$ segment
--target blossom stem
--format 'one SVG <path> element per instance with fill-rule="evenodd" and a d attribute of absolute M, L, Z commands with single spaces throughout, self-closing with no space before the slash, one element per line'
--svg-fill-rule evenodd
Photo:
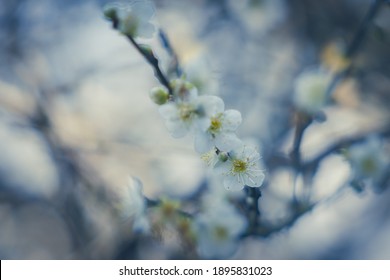
<path fill-rule="evenodd" d="M 154 69 L 155 74 L 160 83 L 166 87 L 167 88 L 170 95 L 174 95 L 172 89 L 168 80 L 162 72 L 160 67 L 159 66 L 159 62 L 157 58 L 152 54 L 146 53 L 135 40 L 132 36 L 128 35 L 125 35 L 137 50 L 148 62 Z"/>
<path fill-rule="evenodd" d="M 177 55 L 170 42 L 167 35 L 166 34 L 162 29 L 159 29 L 159 35 L 160 41 L 161 43 L 168 53 L 172 58 L 173 68 L 177 76 L 178 77 L 182 76 L 183 72 L 182 68 L 180 66 L 179 60 Z"/>
<path fill-rule="evenodd" d="M 299 112 L 297 124 L 294 136 L 293 145 L 292 151 L 291 151 L 290 155 L 292 162 L 293 166 L 298 170 L 300 169 L 301 165 L 301 155 L 300 150 L 301 144 L 303 137 L 303 135 L 307 127 L 311 124 L 312 120 L 313 119 L 309 116 L 305 114 Z"/>
<path fill-rule="evenodd" d="M 248 201 L 247 206 L 248 214 L 249 226 L 247 234 L 253 234 L 258 226 L 259 222 L 260 215 L 260 211 L 258 205 L 258 201 L 261 196 L 261 192 L 259 188 L 255 188 L 246 186 L 246 192 L 248 197 Z"/>
<path fill-rule="evenodd" d="M 132 36 L 128 35 L 125 35 L 132 44 L 136 49 L 147 61 L 153 68 L 156 76 L 160 83 L 165 86 L 168 90 L 168 91 L 171 96 L 173 95 L 173 91 L 168 80 L 160 68 L 158 59 L 151 53 L 146 52 L 135 40 Z M 114 29 L 118 30 L 119 25 L 119 21 L 117 17 L 113 17 L 115 18 L 112 18 L 112 25 Z"/>

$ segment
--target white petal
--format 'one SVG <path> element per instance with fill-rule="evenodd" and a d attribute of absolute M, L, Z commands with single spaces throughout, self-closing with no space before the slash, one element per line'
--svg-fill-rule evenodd
<path fill-rule="evenodd" d="M 245 185 L 252 187 L 260 187 L 263 183 L 265 176 L 264 172 L 260 170 L 250 170 L 244 177 L 244 181 Z"/>
<path fill-rule="evenodd" d="M 159 106 L 158 110 L 161 116 L 165 119 L 178 119 L 178 113 L 176 105 L 172 103 L 169 103 Z"/>
<path fill-rule="evenodd" d="M 189 129 L 188 128 L 184 123 L 179 120 L 175 121 L 171 121 L 169 120 L 165 122 L 165 124 L 172 137 L 176 138 L 180 138 L 185 136 L 188 132 Z"/>
<path fill-rule="evenodd" d="M 234 132 L 242 122 L 242 117 L 240 112 L 236 110 L 226 110 L 223 114 L 223 126 L 224 130 Z"/>
<path fill-rule="evenodd" d="M 194 140 L 195 150 L 199 153 L 205 153 L 209 151 L 213 148 L 213 140 L 210 134 L 206 132 L 201 132 L 199 131 L 195 136 L 195 142 Z"/>
<path fill-rule="evenodd" d="M 198 92 L 198 91 L 196 87 L 193 87 L 188 93 L 188 94 L 187 98 L 188 102 L 194 103 L 193 102 L 197 101 L 198 97 L 199 99 Z"/>
<path fill-rule="evenodd" d="M 231 163 L 229 160 L 225 162 L 218 161 L 215 165 L 214 167 L 214 171 L 216 172 L 216 174 L 222 175 L 224 176 L 230 172 L 231 168 Z"/>
<path fill-rule="evenodd" d="M 244 158 L 248 158 L 252 161 L 254 161 L 258 158 L 260 158 L 259 154 L 255 146 L 249 145 L 244 145 L 241 152 L 241 156 Z"/>
<path fill-rule="evenodd" d="M 222 99 L 216 96 L 206 95 L 204 95 L 199 97 L 198 101 L 201 108 L 205 115 L 206 116 L 215 116 L 215 115 L 223 112 L 224 110 L 224 103 Z"/>
<path fill-rule="evenodd" d="M 238 191 L 243 189 L 244 187 L 244 183 L 240 183 L 237 177 L 235 176 L 226 176 L 224 179 L 224 185 L 226 189 L 233 191 Z"/>
<path fill-rule="evenodd" d="M 242 145 L 242 141 L 233 133 L 219 133 L 215 138 L 215 145 L 218 149 L 222 151 L 229 152 L 241 146 Z"/>
<path fill-rule="evenodd" d="M 137 36 L 145 38 L 149 38 L 153 37 L 154 33 L 155 33 L 156 29 L 154 25 L 148 22 L 147 22 L 140 24 L 137 30 Z"/>
<path fill-rule="evenodd" d="M 196 118 L 196 123 L 200 130 L 205 132 L 207 131 L 211 124 L 211 122 L 210 118 L 206 117 L 201 117 L 197 119 Z"/>
<path fill-rule="evenodd" d="M 148 1 L 135 1 L 131 3 L 131 10 L 143 21 L 148 21 L 155 13 L 155 8 L 152 2 Z"/>

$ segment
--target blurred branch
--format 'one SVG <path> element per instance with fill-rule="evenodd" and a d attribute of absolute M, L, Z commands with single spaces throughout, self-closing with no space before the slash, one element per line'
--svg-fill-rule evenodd
<path fill-rule="evenodd" d="M 293 147 L 291 152 L 290 155 L 292 162 L 293 167 L 294 167 L 298 170 L 300 169 L 301 165 L 301 156 L 300 149 L 304 133 L 306 129 L 312 122 L 312 117 L 306 114 L 302 113 L 298 113 L 297 116 L 297 125 L 295 131 L 293 143 Z"/>
<path fill-rule="evenodd" d="M 89 257 L 89 251 L 85 249 L 94 237 L 92 229 L 90 226 L 89 218 L 83 205 L 84 203 L 79 195 L 78 186 L 83 186 L 90 192 L 100 205 L 108 205 L 108 211 L 113 212 L 112 208 L 109 204 L 109 199 L 102 181 L 98 179 L 98 176 L 94 175 L 92 179 L 84 170 L 76 151 L 70 148 L 63 146 L 55 133 L 48 108 L 51 108 L 50 102 L 52 97 L 45 91 L 41 90 L 36 103 L 37 104 L 35 114 L 29 120 L 31 126 L 40 132 L 42 137 L 46 144 L 58 170 L 60 189 L 60 194 L 58 198 L 60 212 L 67 225 L 73 241 L 76 257 Z"/>
<path fill-rule="evenodd" d="M 368 30 L 373 20 L 380 10 L 380 9 L 385 2 L 385 0 L 373 0 L 372 3 L 363 20 L 359 26 L 351 42 L 347 48 L 345 54 L 346 58 L 352 58 L 358 50 L 362 45 L 366 36 Z"/>
<path fill-rule="evenodd" d="M 255 233 L 259 223 L 260 219 L 260 211 L 258 205 L 259 198 L 261 197 L 261 192 L 259 188 L 254 188 L 246 186 L 245 190 L 247 194 L 247 205 L 246 209 L 249 222 L 249 226 L 247 231 L 247 235 L 250 235 Z"/>
<path fill-rule="evenodd" d="M 385 0 L 373 0 L 364 18 L 360 24 L 353 37 L 350 43 L 347 47 L 344 54 L 345 58 L 350 60 L 355 56 L 357 52 L 362 46 L 367 33 L 371 25 L 373 20 L 379 12 L 382 6 L 385 2 Z M 330 97 L 337 86 L 344 78 L 349 76 L 353 69 L 353 63 L 351 62 L 347 68 L 341 71 L 335 75 L 328 87 L 326 95 Z"/>
<path fill-rule="evenodd" d="M 159 35 L 160 41 L 162 45 L 168 53 L 170 56 L 172 60 L 171 61 L 170 69 L 173 69 L 170 71 L 174 71 L 177 77 L 181 77 L 183 73 L 182 69 L 181 69 L 178 57 L 170 42 L 166 33 L 161 29 L 159 29 Z"/>
<path fill-rule="evenodd" d="M 308 214 L 312 212 L 317 208 L 322 205 L 338 198 L 344 192 L 349 188 L 349 184 L 344 184 L 336 191 L 333 194 L 326 198 L 317 202 L 311 203 L 306 203 L 294 202 L 291 206 L 292 214 L 286 219 L 278 223 L 273 224 L 266 222 L 260 223 L 255 232 L 254 231 L 254 235 L 259 237 L 266 238 L 284 230 L 287 230 L 294 226 L 301 218 Z"/>
<path fill-rule="evenodd" d="M 367 136 L 366 134 L 362 134 L 364 135 L 359 135 L 343 139 L 331 145 L 313 159 L 307 162 L 302 165 L 302 170 L 306 170 L 314 168 L 316 168 L 322 160 L 328 156 L 333 153 L 341 150 L 342 148 L 349 147 L 349 146 L 364 140 Z M 389 137 L 390 135 L 390 125 L 388 125 L 378 130 L 380 131 L 372 132 L 369 133 L 375 133 L 383 137 Z"/>
<path fill-rule="evenodd" d="M 367 32 L 373 20 L 378 13 L 381 7 L 385 0 L 373 0 L 371 5 L 365 16 L 354 35 L 352 40 L 348 46 L 345 53 L 346 58 L 351 59 L 362 45 Z M 301 168 L 300 148 L 303 136 L 306 129 L 312 122 L 311 118 L 299 112 L 298 117 L 298 121 L 295 133 L 293 143 L 293 147 L 290 156 L 292 160 L 293 167 L 299 172 Z M 331 96 L 333 92 L 336 87 L 345 77 L 349 75 L 352 70 L 352 62 L 348 68 L 340 72 L 335 74 L 327 89 L 327 96 Z M 332 148 L 329 152 L 333 152 Z M 323 158 L 319 158 L 320 161 Z M 323 155 L 326 156 L 327 154 Z"/>

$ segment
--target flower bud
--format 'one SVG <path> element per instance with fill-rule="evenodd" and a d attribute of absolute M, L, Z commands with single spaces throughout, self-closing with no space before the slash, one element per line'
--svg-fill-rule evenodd
<path fill-rule="evenodd" d="M 138 32 L 139 23 L 139 19 L 132 13 L 128 13 L 122 18 L 121 18 L 119 26 L 119 29 L 122 34 L 127 35 L 132 37 L 136 37 Z"/>
<path fill-rule="evenodd" d="M 116 21 L 118 19 L 117 10 L 117 6 L 115 6 L 111 4 L 108 4 L 104 6 L 103 10 L 104 16 L 108 19 L 112 21 Z"/>
<path fill-rule="evenodd" d="M 218 157 L 219 161 L 224 162 L 226 162 L 228 160 L 228 156 L 227 153 L 223 152 L 219 153 Z"/>
<path fill-rule="evenodd" d="M 158 104 L 159 105 L 165 104 L 168 100 L 169 98 L 169 94 L 164 88 L 160 87 L 154 87 L 156 88 L 152 88 L 150 92 L 150 97 L 154 103 Z"/>

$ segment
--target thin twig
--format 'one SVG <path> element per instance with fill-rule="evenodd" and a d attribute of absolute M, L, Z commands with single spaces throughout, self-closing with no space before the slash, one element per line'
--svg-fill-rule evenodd
<path fill-rule="evenodd" d="M 166 77 L 163 73 L 159 65 L 159 62 L 152 52 L 150 52 L 142 48 L 141 45 L 136 42 L 134 38 L 130 35 L 124 34 L 136 49 L 146 60 L 153 68 L 155 73 L 155 75 L 161 84 L 165 86 L 167 88 L 170 95 L 173 95 L 173 91 L 168 79 Z M 119 24 L 119 20 L 115 17 L 111 19 L 112 21 L 112 25 L 114 29 L 118 30 Z"/>

